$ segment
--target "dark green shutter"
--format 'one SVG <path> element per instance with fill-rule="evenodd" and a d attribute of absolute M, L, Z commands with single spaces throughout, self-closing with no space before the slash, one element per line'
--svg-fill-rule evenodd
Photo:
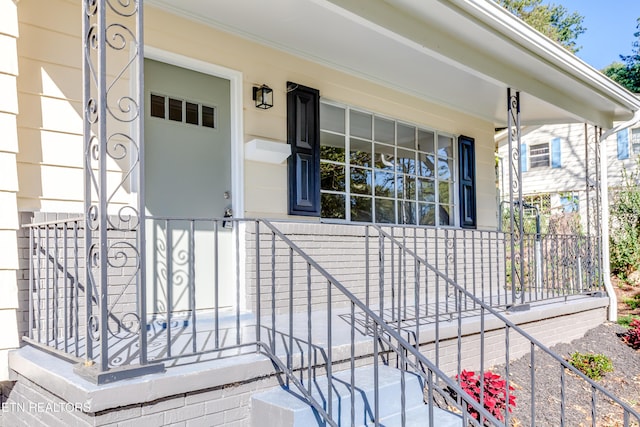
<path fill-rule="evenodd" d="M 319 129 L 319 90 L 288 82 L 286 87 L 294 88 L 287 93 L 287 137 L 292 153 L 288 161 L 288 189 L 289 195 L 288 214 L 293 215 L 320 216 L 320 174 Z"/>
<path fill-rule="evenodd" d="M 476 189 L 475 164 L 475 152 L 474 139 L 466 136 L 460 136 L 458 139 L 459 165 L 460 177 L 459 181 L 460 211 L 460 225 L 464 228 L 476 228 L 477 224 Z"/>

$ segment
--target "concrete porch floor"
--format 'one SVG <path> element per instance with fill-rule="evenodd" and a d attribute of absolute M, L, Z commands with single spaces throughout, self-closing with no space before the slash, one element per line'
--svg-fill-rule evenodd
<path fill-rule="evenodd" d="M 247 346 L 223 351 L 184 356 L 167 362 L 165 371 L 99 386 L 79 376 L 74 370 L 74 364 L 48 353 L 28 345 L 10 354 L 10 367 L 16 378 L 26 378 L 68 402 L 84 402 L 92 413 L 134 404 L 142 404 L 171 396 L 264 378 L 273 378 L 275 374 L 274 363 L 266 356 L 255 351 L 255 319 L 246 313 L 240 321 L 239 340 Z M 577 296 L 534 303 L 528 311 L 504 312 L 506 316 L 548 346 L 580 337 L 587 330 L 604 321 L 608 297 Z M 289 345 L 289 325 L 293 326 L 294 348 L 292 366 L 306 368 L 309 348 L 314 354 L 313 363 L 321 364 L 328 347 L 328 323 L 331 322 L 331 342 L 333 361 L 348 360 L 351 353 L 350 309 L 333 309 L 330 318 L 326 312 L 313 312 L 311 319 L 311 346 L 307 343 L 308 330 L 306 313 L 295 314 L 290 322 L 289 316 L 278 315 L 275 319 L 277 329 L 284 332 L 276 335 L 275 354 L 284 359 Z M 357 357 L 371 356 L 373 347 L 371 337 L 366 330 L 363 318 L 356 313 L 354 333 L 354 352 Z M 550 327 L 541 327 L 540 322 L 559 322 L 577 314 L 591 320 L 592 325 L 582 321 L 580 327 L 568 328 L 564 334 L 549 334 Z M 149 354 L 162 356 L 164 351 L 158 343 L 167 342 L 160 324 L 152 324 L 149 331 Z M 192 349 L 191 324 L 182 325 L 173 330 L 173 348 Z M 213 317 L 199 316 L 196 341 L 204 343 L 213 338 Z M 444 341 L 458 337 L 458 321 L 441 318 L 439 324 L 439 340 Z M 462 334 L 467 337 L 478 333 L 480 326 L 478 312 L 467 312 L 462 322 Z M 419 323 L 420 343 L 427 345 L 434 340 L 435 324 L 433 319 Z M 235 340 L 237 332 L 235 318 L 232 325 L 222 322 L 227 328 L 220 336 L 225 340 Z M 269 342 L 272 317 L 262 319 L 263 340 Z M 498 321 L 487 318 L 484 325 L 487 331 L 501 327 Z M 113 344 L 113 349 L 125 353 L 126 346 L 136 346 L 135 342 Z M 408 322 L 401 326 L 415 331 L 415 323 Z M 271 386 L 277 385 L 277 380 L 273 379 Z M 134 354 L 130 347 L 127 354 Z"/>

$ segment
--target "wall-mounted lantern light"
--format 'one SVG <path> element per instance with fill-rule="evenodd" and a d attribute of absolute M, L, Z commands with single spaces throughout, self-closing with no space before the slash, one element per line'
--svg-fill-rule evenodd
<path fill-rule="evenodd" d="M 259 87 L 253 87 L 253 99 L 256 103 L 256 108 L 267 109 L 273 107 L 273 90 L 266 85 L 263 85 Z"/>

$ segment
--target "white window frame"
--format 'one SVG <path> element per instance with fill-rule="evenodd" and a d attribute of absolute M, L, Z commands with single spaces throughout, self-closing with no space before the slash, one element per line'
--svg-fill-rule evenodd
<path fill-rule="evenodd" d="M 539 143 L 528 145 L 529 156 L 528 157 L 529 165 L 529 169 L 536 169 L 547 168 L 551 167 L 551 144 L 548 142 Z M 546 156 L 547 161 L 545 165 L 534 165 L 534 159 L 544 159 Z M 546 146 L 546 153 L 539 153 L 533 154 L 534 150 L 543 149 L 543 146 Z"/>
<path fill-rule="evenodd" d="M 345 174 L 344 191 L 336 191 L 321 189 L 321 194 L 335 194 L 344 196 L 345 205 L 344 209 L 345 218 L 333 218 L 321 217 L 322 222 L 350 223 L 357 222 L 352 220 L 351 215 L 350 203 L 351 197 L 359 194 L 351 192 L 351 168 L 360 166 L 351 166 L 350 151 L 351 138 L 370 142 L 374 148 L 378 143 L 391 148 L 391 144 L 376 141 L 373 133 L 371 140 L 350 135 L 350 112 L 354 111 L 372 116 L 372 130 L 375 129 L 375 119 L 378 118 L 394 122 L 395 135 L 393 147 L 394 159 L 397 159 L 398 148 L 403 149 L 397 142 L 398 135 L 397 133 L 398 125 L 404 125 L 416 128 L 416 139 L 419 131 L 433 133 L 434 143 L 434 155 L 435 160 L 433 181 L 434 185 L 434 200 L 433 205 L 435 209 L 434 224 L 419 224 L 420 220 L 417 180 L 414 186 L 414 198 L 410 201 L 399 196 L 398 185 L 398 179 L 402 174 L 396 167 L 394 171 L 394 198 L 385 198 L 393 200 L 395 221 L 391 224 L 404 224 L 399 218 L 401 213 L 398 207 L 399 202 L 406 201 L 414 204 L 414 222 L 406 224 L 428 227 L 459 227 L 459 205 L 458 136 L 447 132 L 440 131 L 421 125 L 380 114 L 361 108 L 332 101 L 325 99 L 321 99 L 321 104 L 344 109 L 345 117 L 345 125 L 344 134 L 321 128 L 319 131 L 338 136 L 344 137 L 344 149 L 345 153 L 344 162 L 332 161 L 320 158 L 321 164 L 333 164 L 345 168 Z M 451 139 L 451 156 L 446 159 L 451 162 L 451 179 L 447 180 L 438 178 L 438 163 L 439 159 L 437 147 L 439 135 Z M 439 206 L 444 205 L 439 203 L 440 182 L 448 182 L 450 186 L 449 209 L 449 224 L 440 225 Z M 366 169 L 372 172 L 371 183 L 371 194 L 361 195 L 371 199 L 371 223 L 381 223 L 376 220 L 376 199 L 384 198 L 375 195 L 375 173 L 377 169 L 373 158 L 372 165 Z M 413 150 L 415 154 L 428 152 L 419 150 L 417 146 Z M 421 178 L 415 170 L 413 178 Z M 416 157 L 416 168 L 418 162 Z"/>
<path fill-rule="evenodd" d="M 629 129 L 629 142 L 630 146 L 629 149 L 629 153 L 632 153 L 636 155 L 640 155 L 640 128 L 631 128 L 633 129 Z"/>

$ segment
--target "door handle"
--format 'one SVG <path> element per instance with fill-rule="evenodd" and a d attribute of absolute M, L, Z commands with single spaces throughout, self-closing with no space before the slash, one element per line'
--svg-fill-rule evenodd
<path fill-rule="evenodd" d="M 222 223 L 222 227 L 225 228 L 233 228 L 233 221 L 229 221 L 224 219 L 231 219 L 233 216 L 233 212 L 231 207 L 227 207 L 224 211 L 224 214 Z"/>

